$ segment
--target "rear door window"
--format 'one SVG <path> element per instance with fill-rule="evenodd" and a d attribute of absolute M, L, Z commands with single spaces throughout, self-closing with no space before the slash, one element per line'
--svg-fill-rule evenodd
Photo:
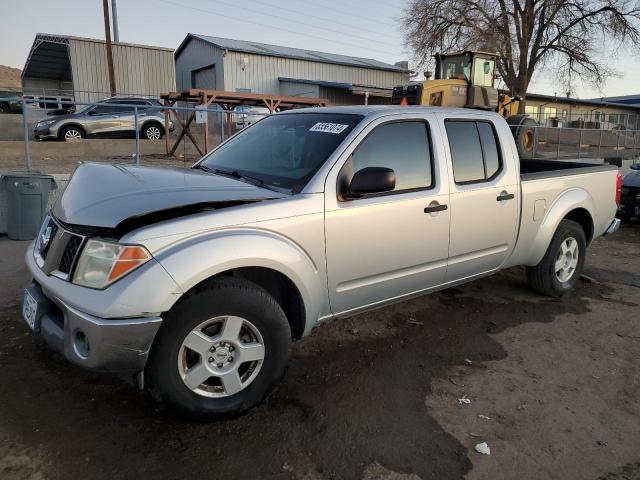
<path fill-rule="evenodd" d="M 490 122 L 455 120 L 447 120 L 445 124 L 450 148 L 453 167 L 454 179 L 457 184 L 462 184 L 482 182 L 492 179 L 501 170 L 501 162 L 498 144 L 495 132 Z"/>

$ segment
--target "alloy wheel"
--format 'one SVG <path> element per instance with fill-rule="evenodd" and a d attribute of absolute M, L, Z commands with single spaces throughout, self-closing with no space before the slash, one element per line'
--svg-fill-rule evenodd
<path fill-rule="evenodd" d="M 226 397 L 236 394 L 250 385 L 258 375 L 265 358 L 265 348 L 263 339 L 257 328 L 249 320 L 236 316 L 220 316 L 202 322 L 185 337 L 180 348 L 178 356 L 178 370 L 183 382 L 191 391 L 206 397 Z"/>
<path fill-rule="evenodd" d="M 572 237 L 568 237 L 560 245 L 554 266 L 555 273 L 558 280 L 563 283 L 567 282 L 574 274 L 578 264 L 579 256 L 579 249 L 577 240 Z"/>

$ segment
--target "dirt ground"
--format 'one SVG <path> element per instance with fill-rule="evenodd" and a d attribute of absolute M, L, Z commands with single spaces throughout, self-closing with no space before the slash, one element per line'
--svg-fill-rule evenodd
<path fill-rule="evenodd" d="M 27 244 L 0 240 L 0 474 L 1 480 L 90 478 L 95 479 L 163 478 L 328 480 L 333 479 L 403 480 L 430 479 L 640 479 L 640 226 L 627 226 L 614 236 L 596 241 L 589 251 L 587 271 L 594 282 L 581 282 L 577 291 L 562 299 L 543 298 L 528 290 L 522 269 L 514 269 L 453 289 L 325 325 L 295 345 L 289 371 L 280 389 L 260 406 L 237 420 L 202 425 L 186 422 L 119 380 L 71 366 L 30 333 L 20 317 L 21 287 L 29 280 L 20 260 Z M 473 446 L 486 441 L 491 449 L 490 457 L 478 454 Z M 464 397 L 472 403 L 458 403 Z"/>

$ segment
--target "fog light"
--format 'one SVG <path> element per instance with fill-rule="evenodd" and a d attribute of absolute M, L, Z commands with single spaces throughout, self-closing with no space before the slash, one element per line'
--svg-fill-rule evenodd
<path fill-rule="evenodd" d="M 84 332 L 80 330 L 75 330 L 73 337 L 73 345 L 75 353 L 80 357 L 84 359 L 88 358 L 90 350 L 90 346 L 89 341 Z"/>

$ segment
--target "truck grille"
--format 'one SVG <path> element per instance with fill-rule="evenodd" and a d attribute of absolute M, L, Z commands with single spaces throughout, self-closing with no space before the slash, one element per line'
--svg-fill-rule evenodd
<path fill-rule="evenodd" d="M 76 261 L 85 239 L 85 237 L 71 232 L 65 229 L 55 221 L 52 217 L 48 216 L 45 220 L 36 241 L 34 248 L 34 256 L 39 267 L 47 274 L 53 275 L 64 280 L 68 280 Z"/>

